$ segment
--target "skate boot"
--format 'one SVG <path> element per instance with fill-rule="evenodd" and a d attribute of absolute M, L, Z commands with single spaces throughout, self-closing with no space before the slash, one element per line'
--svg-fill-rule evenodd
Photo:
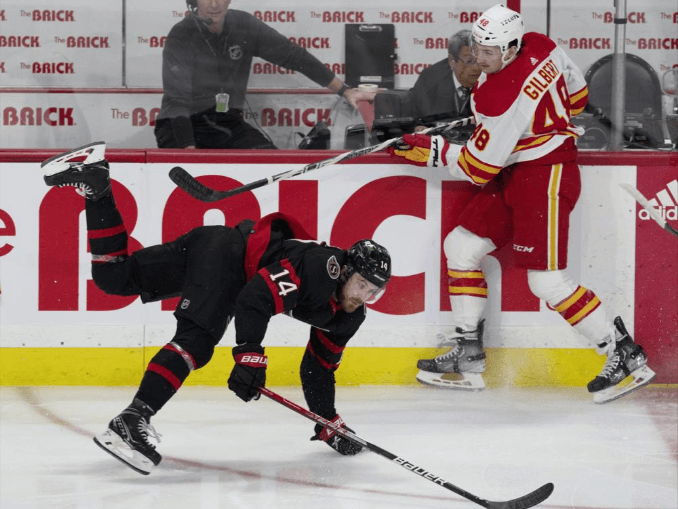
<path fill-rule="evenodd" d="M 484 320 L 480 320 L 476 330 L 466 331 L 456 327 L 456 334 L 450 339 L 452 346 L 449 351 L 432 359 L 422 359 L 418 361 L 417 366 L 420 371 L 416 376 L 417 380 L 424 384 L 454 389 L 471 390 L 481 390 L 485 388 L 485 384 L 482 375 L 486 367 L 486 355 L 483 351 L 483 336 Z"/>
<path fill-rule="evenodd" d="M 105 150 L 105 142 L 95 142 L 55 156 L 43 162 L 40 167 L 44 170 L 44 179 L 47 185 L 60 187 L 67 186 L 75 186 L 78 193 L 89 199 L 96 201 L 105 196 L 109 195 L 111 191 L 111 185 L 109 175 L 109 166 L 104 156 Z M 81 162 L 69 162 L 75 159 L 81 159 L 86 158 Z"/>
<path fill-rule="evenodd" d="M 615 330 L 614 334 L 615 340 L 608 345 L 608 357 L 601 373 L 588 383 L 588 391 L 593 394 L 594 403 L 605 403 L 619 398 L 647 384 L 655 377 L 655 373 L 647 366 L 647 356 L 642 347 L 636 344 L 626 330 L 621 318 L 617 317 L 614 321 Z"/>
<path fill-rule="evenodd" d="M 157 442 L 161 441 L 160 437 L 150 423 L 150 417 L 155 413 L 152 409 L 140 400 L 135 398 L 132 404 L 110 422 L 107 430 L 95 436 L 93 441 L 101 448 L 139 473 L 147 475 L 151 472 L 152 468 L 160 463 L 162 457 L 155 449 L 155 445 L 149 442 L 149 436 Z"/>

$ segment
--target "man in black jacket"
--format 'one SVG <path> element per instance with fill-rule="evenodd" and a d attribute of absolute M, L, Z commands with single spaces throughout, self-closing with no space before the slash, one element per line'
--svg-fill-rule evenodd
<path fill-rule="evenodd" d="M 88 236 L 92 257 L 92 277 L 99 288 L 111 295 L 139 295 L 143 303 L 181 296 L 175 312 L 177 327 L 174 337 L 151 360 L 131 404 L 109 422 L 108 428 L 94 437 L 97 445 L 139 473 L 148 474 L 162 459 L 149 437 L 158 439 L 150 420 L 177 392 L 191 372 L 209 363 L 229 323 L 234 320 L 237 344 L 233 349 L 235 364 L 228 380 L 228 387 L 245 402 L 259 397 L 259 388 L 265 386 L 267 361 L 262 344 L 270 319 L 275 315 L 284 313 L 311 326 L 307 345 L 300 369 L 302 388 L 309 409 L 340 427 L 346 427 L 335 408 L 335 372 L 339 367 L 345 346 L 366 319 L 366 303 L 376 298 L 385 288 L 391 276 L 391 260 L 387 250 L 368 238 L 357 242 L 348 250 L 306 240 L 311 238 L 294 219 L 278 213 L 265 216 L 258 221 L 244 220 L 234 228 L 223 226 L 204 226 L 195 228 L 175 240 L 129 253 L 127 232 L 112 195 L 108 163 L 104 157 L 105 143 L 96 142 L 48 159 L 42 164 L 45 182 L 50 186 L 75 186 L 84 194 Z M 342 455 L 357 454 L 363 448 L 317 424 L 312 440 L 323 441 Z"/>
<path fill-rule="evenodd" d="M 243 114 L 247 86 L 253 57 L 259 57 L 272 63 L 301 73 L 320 85 L 345 98 L 357 110 L 357 102 L 365 93 L 348 87 L 321 62 L 307 51 L 247 12 L 229 9 L 230 0 L 186 0 L 191 13 L 170 30 L 163 48 L 163 98 L 155 129 L 158 148 L 227 148 L 238 149 L 261 148 L 276 148 L 268 137 L 244 121 Z"/>
<path fill-rule="evenodd" d="M 414 107 L 414 117 L 418 118 L 447 119 L 458 117 L 467 117 L 472 115 L 470 104 L 470 92 L 481 73 L 481 69 L 477 65 L 469 49 L 471 30 L 461 30 L 451 37 L 448 44 L 448 55 L 446 59 L 440 61 L 425 69 L 420 75 L 411 91 L 413 95 Z"/>

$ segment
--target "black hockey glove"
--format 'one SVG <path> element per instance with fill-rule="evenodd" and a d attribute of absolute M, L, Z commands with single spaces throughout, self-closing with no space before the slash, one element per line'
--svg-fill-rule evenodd
<path fill-rule="evenodd" d="M 327 443 L 328 445 L 341 454 L 351 456 L 359 453 L 362 449 L 362 445 L 353 442 L 339 435 L 334 431 L 327 427 L 323 427 L 321 424 L 316 424 L 315 429 L 315 436 L 311 437 L 311 441 L 319 440 Z M 337 415 L 330 422 L 341 428 L 342 428 L 354 433 L 352 429 L 345 425 L 343 421 L 339 415 Z"/>
<path fill-rule="evenodd" d="M 255 344 L 244 344 L 233 347 L 233 355 L 235 360 L 235 364 L 228 380 L 228 386 L 238 397 L 247 402 L 253 399 L 258 399 L 260 395 L 258 389 L 265 386 L 266 378 L 267 356 L 264 355 L 264 349 L 261 345 Z"/>

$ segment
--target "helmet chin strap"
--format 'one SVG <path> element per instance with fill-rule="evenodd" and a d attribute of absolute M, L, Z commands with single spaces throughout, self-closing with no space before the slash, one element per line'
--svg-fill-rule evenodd
<path fill-rule="evenodd" d="M 519 50 L 516 51 L 512 57 L 505 61 L 505 57 L 511 49 L 510 47 L 507 51 L 502 54 L 502 65 L 500 69 L 501 70 L 502 70 L 516 59 L 519 53 Z"/>

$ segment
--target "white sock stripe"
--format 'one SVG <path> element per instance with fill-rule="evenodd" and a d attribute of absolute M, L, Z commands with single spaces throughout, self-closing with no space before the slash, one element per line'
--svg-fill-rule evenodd
<path fill-rule="evenodd" d="M 196 366 L 194 360 L 191 355 L 187 352 L 178 344 L 173 341 L 169 342 L 178 352 L 182 357 L 186 363 L 190 371 L 196 370 Z"/>

